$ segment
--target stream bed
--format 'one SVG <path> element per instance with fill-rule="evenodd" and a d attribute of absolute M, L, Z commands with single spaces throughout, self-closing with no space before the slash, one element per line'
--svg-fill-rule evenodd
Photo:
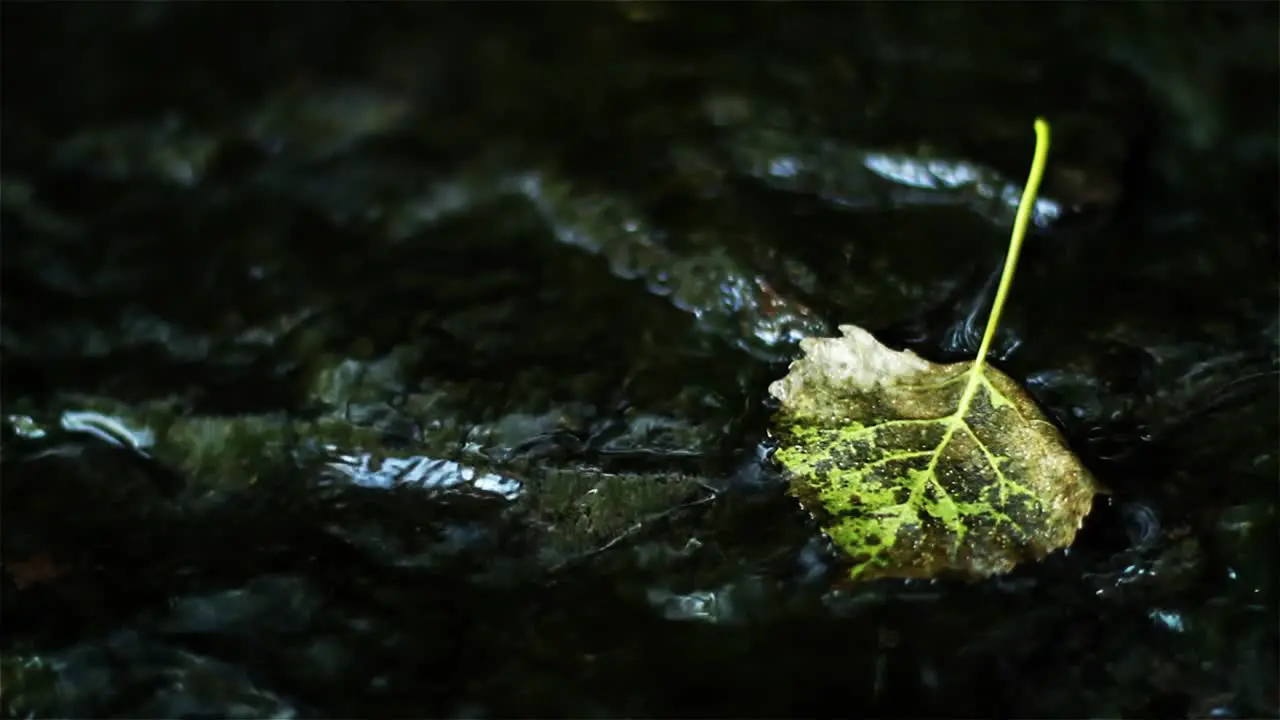
<path fill-rule="evenodd" d="M 605 2 L 585 4 L 4 4 L 0 202 L 0 488 L 3 492 L 0 707 L 5 717 L 1059 717 L 1280 718 L 1280 603 L 1277 592 L 1280 401 L 1280 44 L 1275 4 L 722 4 Z M 1099 498 L 1072 548 L 993 580 L 842 582 L 831 551 L 771 460 L 769 383 L 784 375 L 800 340 L 852 323 L 938 363 L 972 358 L 979 344 L 1040 115 L 1055 128 L 1049 169 L 990 361 L 1027 388 L 1109 494 Z"/>

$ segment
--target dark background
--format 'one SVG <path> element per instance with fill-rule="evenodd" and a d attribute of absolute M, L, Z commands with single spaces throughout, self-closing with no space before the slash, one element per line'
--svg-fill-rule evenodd
<path fill-rule="evenodd" d="M 4 580 L 0 668 L 5 715 L 46 717 L 485 716 L 1280 717 L 1276 563 L 1279 53 L 1275 3 L 598 3 L 4 3 L 0 143 L 0 331 Z M 843 587 L 832 555 L 769 461 L 767 384 L 785 373 L 799 338 L 853 322 L 935 361 L 973 357 L 1013 214 L 999 194 L 1022 186 L 1038 114 L 1054 125 L 1044 200 L 1058 210 L 1029 237 L 992 360 L 1028 388 L 1112 495 L 1099 500 L 1072 550 L 985 584 L 887 581 Z M 931 177 L 932 189 L 884 176 L 886 157 Z"/>

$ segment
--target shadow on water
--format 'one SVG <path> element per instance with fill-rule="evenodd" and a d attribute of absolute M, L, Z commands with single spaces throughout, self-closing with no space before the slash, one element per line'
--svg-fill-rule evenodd
<path fill-rule="evenodd" d="M 497 716 L 1280 717 L 1275 558 L 1278 430 L 1277 19 L 1274 5 L 985 6 L 604 4 L 466 9 L 406 4 L 299 8 L 269 4 L 5 5 L 0 169 L 3 552 L 3 713 L 13 717 Z M 1112 495 L 1099 500 L 1072 549 L 983 584 L 900 582 L 838 586 L 838 564 L 769 461 L 767 384 L 784 373 L 799 340 L 853 322 L 933 360 L 969 359 L 977 347 L 1039 113 L 1053 121 L 1057 144 L 993 360 L 1028 388 Z"/>

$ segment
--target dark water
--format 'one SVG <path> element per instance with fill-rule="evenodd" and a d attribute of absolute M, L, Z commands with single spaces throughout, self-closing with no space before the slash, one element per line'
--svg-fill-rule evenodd
<path fill-rule="evenodd" d="M 0 156 L 3 553 L 3 712 L 18 717 L 628 716 L 1280 717 L 1276 576 L 1279 115 L 1275 4 L 985 5 L 749 4 L 4 4 L 2 152 Z M 985 584 L 881 582 L 837 590 L 830 553 L 769 462 L 767 384 L 784 373 L 799 338 L 853 322 L 936 361 L 973 356 L 1031 148 L 1036 114 L 1056 129 L 1049 174 L 994 353 L 995 363 L 1030 389 L 1112 495 L 1099 501 L 1071 551 Z"/>

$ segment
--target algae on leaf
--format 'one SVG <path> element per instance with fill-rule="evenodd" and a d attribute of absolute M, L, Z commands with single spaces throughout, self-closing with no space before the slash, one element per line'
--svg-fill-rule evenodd
<path fill-rule="evenodd" d="M 804 355 L 769 390 L 781 403 L 774 425 L 780 444 L 774 456 L 789 474 L 791 492 L 819 521 L 824 531 L 852 560 L 851 577 L 860 581 L 886 577 L 927 578 L 945 574 L 977 579 L 1008 571 L 1023 561 L 1039 559 L 1072 542 L 1100 487 L 1023 388 L 984 360 L 1009 288 L 1047 151 L 1048 125 L 1038 119 L 1036 157 L 1015 225 L 1005 268 L 978 356 L 974 361 L 942 365 L 931 363 L 908 351 L 893 351 L 858 326 L 841 326 L 842 338 L 809 338 L 800 342 Z"/>

